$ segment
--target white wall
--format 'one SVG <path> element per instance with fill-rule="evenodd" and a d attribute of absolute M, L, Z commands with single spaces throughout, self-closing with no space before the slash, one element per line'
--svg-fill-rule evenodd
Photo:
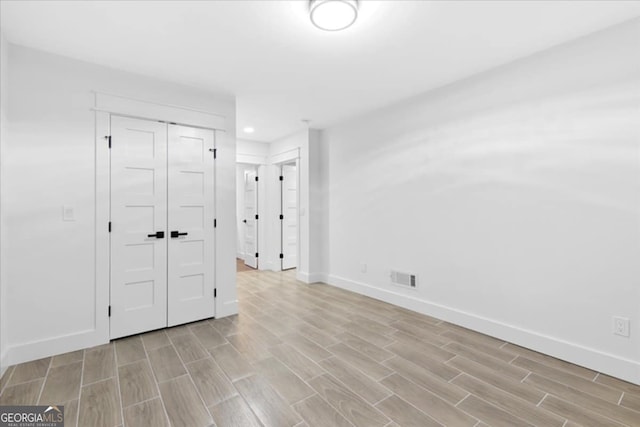
<path fill-rule="evenodd" d="M 6 272 L 7 270 L 5 241 L 4 236 L 6 232 L 5 203 L 5 190 L 6 182 L 4 175 L 6 161 L 5 157 L 3 141 L 7 140 L 8 133 L 7 122 L 8 99 L 7 92 L 9 87 L 8 74 L 8 53 L 9 45 L 0 31 L 0 377 L 4 372 L 7 366 L 5 361 L 8 346 L 7 336 L 8 338 L 7 307 L 7 288 Z"/>
<path fill-rule="evenodd" d="M 4 325 L 8 325 L 7 341 L 3 346 L 7 363 L 15 363 L 108 341 L 108 337 L 95 331 L 96 318 L 106 315 L 106 309 L 96 312 L 95 263 L 95 165 L 93 95 L 91 91 L 114 93 L 151 102 L 184 106 L 220 114 L 227 118 L 226 135 L 218 142 L 217 179 L 217 238 L 230 250 L 217 252 L 218 297 L 216 309 L 217 317 L 237 312 L 235 281 L 235 103 L 232 98 L 213 95 L 202 91 L 12 45 L 9 51 L 8 66 L 12 77 L 8 95 L 9 138 L 2 137 L 2 152 L 12 161 L 3 165 L 3 213 L 7 217 L 1 240 L 7 249 L 3 265 L 8 293 L 6 297 L 8 308 Z M 75 222 L 62 222 L 62 205 L 74 206 L 76 218 Z M 3 89 L 3 103 L 7 96 Z"/>
<path fill-rule="evenodd" d="M 640 384 L 640 88 L 640 20 L 636 20 L 532 56 L 324 131 L 323 138 L 329 145 L 329 279 L 331 283 L 448 320 Z M 390 269 L 418 273 L 419 289 L 412 292 L 390 284 Z M 612 315 L 631 318 L 631 338 L 612 335 Z M 369 265 L 366 273 L 361 272 L 361 262 Z"/>

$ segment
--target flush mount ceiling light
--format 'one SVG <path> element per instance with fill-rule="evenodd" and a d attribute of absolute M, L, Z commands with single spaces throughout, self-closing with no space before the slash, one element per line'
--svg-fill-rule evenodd
<path fill-rule="evenodd" d="M 310 19 L 315 26 L 326 31 L 338 31 L 346 29 L 354 23 L 358 14 L 358 7 L 357 0 L 310 0 Z"/>
<path fill-rule="evenodd" d="M 255 129 L 252 127 L 248 126 L 243 128 L 243 132 L 248 133 L 254 133 Z"/>

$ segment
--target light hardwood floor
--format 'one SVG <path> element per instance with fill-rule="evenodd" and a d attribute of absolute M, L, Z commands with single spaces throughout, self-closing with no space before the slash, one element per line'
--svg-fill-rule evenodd
<path fill-rule="evenodd" d="M 237 427 L 426 426 L 640 426 L 640 387 L 423 315 L 325 285 L 306 285 L 295 281 L 293 272 L 277 273 L 250 271 L 238 273 L 239 316 L 215 320 L 209 320 L 123 339 L 105 345 L 10 367 L 0 381 L 0 404 L 65 404 L 66 427 L 134 426 Z"/>

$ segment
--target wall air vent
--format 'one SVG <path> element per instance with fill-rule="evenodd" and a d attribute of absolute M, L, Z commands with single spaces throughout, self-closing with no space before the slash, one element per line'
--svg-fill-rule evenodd
<path fill-rule="evenodd" d="M 392 283 L 401 286 L 412 288 L 414 289 L 417 288 L 417 279 L 415 274 L 406 273 L 392 270 L 391 273 L 391 279 Z"/>

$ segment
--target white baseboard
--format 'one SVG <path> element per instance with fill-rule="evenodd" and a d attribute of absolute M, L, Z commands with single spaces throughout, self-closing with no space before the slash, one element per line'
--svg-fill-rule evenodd
<path fill-rule="evenodd" d="M 308 284 L 321 282 L 324 283 L 328 283 L 329 274 L 323 273 L 310 273 L 299 271 L 297 271 L 296 275 L 296 279 L 303 282 Z"/>
<path fill-rule="evenodd" d="M 301 271 L 297 271 L 296 275 L 296 279 L 303 282 L 308 284 L 321 282 L 324 283 L 328 283 L 328 278 L 329 278 L 328 274 L 324 273 L 309 273 Z"/>
<path fill-rule="evenodd" d="M 233 315 L 238 314 L 238 300 L 233 300 L 231 301 L 227 301 L 219 305 L 215 314 L 215 318 L 217 319 Z"/>
<path fill-rule="evenodd" d="M 6 351 L 2 358 L 2 366 L 4 367 L 64 353 L 83 349 L 107 343 L 109 342 L 109 336 L 103 336 L 96 330 L 86 330 L 75 333 L 41 340 L 10 346 Z"/>
<path fill-rule="evenodd" d="M 333 275 L 325 275 L 328 284 L 421 313 L 507 341 L 575 364 L 640 385 L 640 362 L 623 358 L 561 339 L 511 325 L 488 318 L 482 317 L 469 313 L 414 297 L 379 288 Z"/>
<path fill-rule="evenodd" d="M 245 257 L 245 253 L 243 252 L 237 252 L 236 257 L 236 258 L 244 261 Z"/>
<path fill-rule="evenodd" d="M 8 362 L 8 351 L 4 350 L 0 355 L 0 377 L 1 379 L 7 369 L 10 365 Z"/>

